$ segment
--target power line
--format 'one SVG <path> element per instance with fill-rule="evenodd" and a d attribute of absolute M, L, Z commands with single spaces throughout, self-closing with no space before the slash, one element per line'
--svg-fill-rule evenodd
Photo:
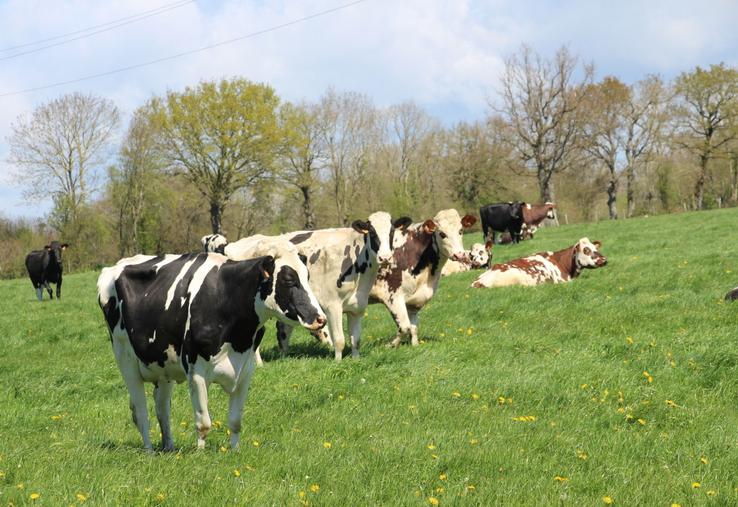
<path fill-rule="evenodd" d="M 355 0 L 355 1 L 344 4 L 287 22 L 265 29 L 191 50 L 152 60 L 82 77 L 41 86 L 10 92 L 0 94 L 0 98 L 18 95 L 71 84 L 124 72 L 135 69 L 152 65 L 209 50 L 218 47 L 261 35 L 294 25 L 339 11 L 364 2 L 367 0 Z"/>
<path fill-rule="evenodd" d="M 158 14 L 162 11 L 170 10 L 194 2 L 194 0 L 179 1 L 172 3 L 163 5 L 156 8 L 100 24 L 91 26 L 86 28 L 30 42 L 7 47 L 0 49 L 0 53 L 7 52 L 56 40 L 80 34 L 101 28 L 132 20 L 131 23 L 140 20 L 135 18 L 139 18 L 143 19 Z"/>

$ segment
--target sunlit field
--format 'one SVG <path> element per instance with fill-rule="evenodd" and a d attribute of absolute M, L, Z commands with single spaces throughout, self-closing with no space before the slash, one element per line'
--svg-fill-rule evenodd
<path fill-rule="evenodd" d="M 443 280 L 435 299 L 421 312 L 420 347 L 386 348 L 396 328 L 384 306 L 371 306 L 365 319 L 361 358 L 335 363 L 330 352 L 304 332 L 295 332 L 291 354 L 280 359 L 271 323 L 262 348 L 266 366 L 256 371 L 244 413 L 242 448 L 228 449 L 226 395 L 214 384 L 210 390 L 210 411 L 215 424 L 206 449 L 198 453 L 187 386 L 175 388 L 172 412 L 177 453 L 147 454 L 129 415 L 127 392 L 116 366 L 95 293 L 96 272 L 65 276 L 63 299 L 38 303 L 29 279 L 0 282 L 0 505 L 394 505 L 663 505 L 738 504 L 738 304 L 723 303 L 723 294 L 738 283 L 738 210 L 723 210 L 543 229 L 534 240 L 494 249 L 497 263 L 537 251 L 562 249 L 584 236 L 602 241 L 607 267 L 586 272 L 571 284 L 530 288 L 469 289 L 477 273 L 463 273 Z M 149 399 L 153 439 L 160 441 L 152 403 Z M 466 236 L 467 245 L 480 240 L 478 233 Z"/>

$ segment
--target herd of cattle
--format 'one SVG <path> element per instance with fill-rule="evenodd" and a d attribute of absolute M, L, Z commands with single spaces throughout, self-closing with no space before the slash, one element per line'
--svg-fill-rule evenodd
<path fill-rule="evenodd" d="M 346 313 L 352 356 L 359 356 L 362 318 L 368 305 L 381 303 L 390 311 L 398 330 L 391 344 L 397 346 L 405 338 L 417 346 L 419 313 L 435 294 L 442 275 L 488 266 L 471 287 L 491 287 L 568 282 L 584 269 L 603 266 L 607 259 L 599 252 L 600 242 L 583 238 L 574 245 L 558 252 L 546 252 L 491 266 L 491 248 L 497 233 L 507 232 L 513 242 L 519 242 L 525 231 L 531 232 L 544 219 L 554 217 L 554 204 L 532 205 L 518 202 L 484 206 L 479 210 L 486 242 L 464 250 L 461 234 L 478 221 L 474 215 L 461 216 L 455 209 L 444 210 L 420 224 L 405 216 L 394 221 L 388 213 L 378 211 L 346 228 L 300 231 L 274 236 L 256 235 L 229 243 L 221 234 L 202 237 L 205 252 L 176 255 L 136 255 L 103 269 L 97 281 L 98 300 L 108 327 L 115 357 L 130 395 L 130 411 L 147 449 L 152 449 L 144 383 L 153 382 L 156 413 L 161 429 L 163 450 L 174 449 L 169 420 L 171 394 L 174 384 L 188 380 L 200 449 L 211 427 L 207 404 L 207 385 L 217 382 L 229 395 L 229 423 L 232 447 L 238 446 L 243 409 L 254 367 L 262 362 L 259 350 L 267 319 L 276 318 L 280 351 L 286 353 L 293 328 L 302 327 L 333 348 L 336 360 L 341 360 L 346 342 L 342 317 Z M 57 299 L 62 281 L 61 252 L 68 246 L 53 242 L 41 251 L 31 252 L 25 261 L 39 300 L 44 286 L 52 297 L 49 281 L 57 283 Z"/>

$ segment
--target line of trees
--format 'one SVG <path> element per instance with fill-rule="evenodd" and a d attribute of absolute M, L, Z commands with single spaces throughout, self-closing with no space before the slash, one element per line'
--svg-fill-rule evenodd
<path fill-rule="evenodd" d="M 721 63 L 685 72 L 669 83 L 654 75 L 628 85 L 612 75 L 596 81 L 593 66 L 581 62 L 564 47 L 547 59 L 525 46 L 507 60 L 497 95 L 492 96 L 485 120 L 446 126 L 412 101 L 380 109 L 366 95 L 329 89 L 317 102 L 285 103 L 271 86 L 238 78 L 205 83 L 153 97 L 135 111 L 121 137 L 119 109 L 108 99 L 76 93 L 64 95 L 17 119 L 7 140 L 12 164 L 28 199 L 51 199 L 54 207 L 47 218 L 37 221 L 0 219 L 0 244 L 8 254 L 0 258 L 0 277 L 22 276 L 24 254 L 57 236 L 72 244 L 67 257 L 72 269 L 84 269 L 108 263 L 125 254 L 197 250 L 199 237 L 212 231 L 235 236 L 344 225 L 377 209 L 424 219 L 446 206 L 473 212 L 484 203 L 509 200 L 556 201 L 566 222 L 738 205 L 738 71 Z"/>

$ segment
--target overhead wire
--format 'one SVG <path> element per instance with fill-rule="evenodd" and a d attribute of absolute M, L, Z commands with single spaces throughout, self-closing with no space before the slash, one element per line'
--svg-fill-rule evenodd
<path fill-rule="evenodd" d="M 85 28 L 34 41 L 16 45 L 0 48 L 0 53 L 3 53 L 27 47 L 45 43 L 63 38 L 73 36 L 101 28 L 131 20 L 130 22 L 138 21 L 137 17 L 143 19 L 147 17 L 159 14 L 159 11 L 165 12 L 172 9 L 180 7 L 195 1 L 196 0 L 179 0 L 176 2 L 162 5 L 156 8 L 134 14 Z"/>
<path fill-rule="evenodd" d="M 354 1 L 292 20 L 287 22 L 254 32 L 201 47 L 148 61 L 81 77 L 40 86 L 4 93 L 0 93 L 1 98 L 34 92 L 80 82 L 116 74 L 139 68 L 145 67 L 191 55 L 229 44 L 258 36 L 320 17 L 342 10 L 367 1 L 368 0 L 354 0 Z"/>
<path fill-rule="evenodd" d="M 150 12 L 144 15 L 139 15 L 133 19 L 128 19 L 125 21 L 117 22 L 111 26 L 90 32 L 90 29 L 84 30 L 90 33 L 87 33 L 49 44 L 39 47 L 19 52 L 5 56 L 0 56 L 0 61 L 4 61 L 14 59 L 18 57 L 42 51 L 46 49 L 63 45 L 116 29 L 120 27 L 141 21 L 152 17 L 181 7 L 194 2 L 196 0 L 186 0 L 164 8 L 160 8 L 155 12 Z M 35 43 L 30 43 L 15 47 L 27 46 L 40 43 L 38 41 Z M 54 38 L 55 40 L 66 36 L 58 36 Z M 0 51 L 8 51 L 6 49 Z M 110 23 L 105 24 L 110 26 Z"/>

